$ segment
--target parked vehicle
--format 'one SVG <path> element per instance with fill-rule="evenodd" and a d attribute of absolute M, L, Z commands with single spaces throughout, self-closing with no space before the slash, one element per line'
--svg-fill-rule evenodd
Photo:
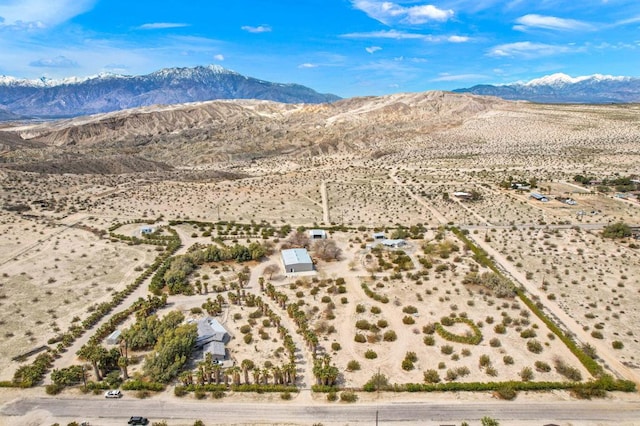
<path fill-rule="evenodd" d="M 147 418 L 138 416 L 133 416 L 129 418 L 128 424 L 133 425 L 146 425 L 150 422 L 149 421 Z"/>
<path fill-rule="evenodd" d="M 121 398 L 123 395 L 120 390 L 110 390 L 105 393 L 105 398 Z"/>

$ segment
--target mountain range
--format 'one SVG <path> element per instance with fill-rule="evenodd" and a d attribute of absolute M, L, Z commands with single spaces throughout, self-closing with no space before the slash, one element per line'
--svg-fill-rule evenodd
<path fill-rule="evenodd" d="M 44 78 L 35 80 L 18 79 L 13 77 L 0 76 L 0 120 L 10 120 L 22 117 L 49 118 L 59 118 L 102 113 L 159 104 L 175 104 L 222 99 L 247 99 L 268 100 L 285 103 L 321 103 L 339 100 L 338 96 L 330 94 L 322 94 L 302 85 L 273 83 L 242 75 L 215 65 L 190 68 L 167 68 L 147 75 L 135 76 L 104 74 L 83 78 L 72 77 L 61 80 L 49 80 Z"/>
<path fill-rule="evenodd" d="M 572 77 L 562 73 L 558 73 L 526 82 L 520 82 L 503 85 L 478 85 L 468 88 L 453 90 L 458 93 L 470 93 L 478 95 L 494 96 L 509 100 L 522 100 L 543 103 L 586 103 L 590 104 L 613 103 L 629 103 L 640 102 L 640 78 L 614 76 L 597 74 L 588 76 Z"/>

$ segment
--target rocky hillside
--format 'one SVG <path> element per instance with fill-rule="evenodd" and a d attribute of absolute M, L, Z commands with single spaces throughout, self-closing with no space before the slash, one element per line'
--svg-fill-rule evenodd
<path fill-rule="evenodd" d="M 286 84 L 274 83 L 245 76 L 218 66 L 213 65 L 205 67 L 164 69 L 144 76 L 129 76 L 106 74 L 85 78 L 70 78 L 62 80 L 22 80 L 10 77 L 0 77 L 0 120 L 10 120 L 19 115 L 42 118 L 69 117 L 108 112 L 159 104 L 173 104 L 220 99 L 249 99 L 268 100 L 286 103 L 319 103 L 337 101 L 340 97 L 329 94 L 321 94 L 307 87 L 295 84 Z"/>
<path fill-rule="evenodd" d="M 223 161 L 252 159 L 286 153 L 292 155 L 307 155 L 330 152 L 353 152 L 363 150 L 391 149 L 395 146 L 423 140 L 426 135 L 460 125 L 463 121 L 504 103 L 498 99 L 440 92 L 428 92 L 415 94 L 400 94 L 381 97 L 352 98 L 329 104 L 288 104 L 260 101 L 219 101 L 159 107 L 149 107 L 87 117 L 13 128 L 11 132 L 23 139 L 62 149 L 114 155 L 124 151 L 175 166 L 206 164 Z"/>

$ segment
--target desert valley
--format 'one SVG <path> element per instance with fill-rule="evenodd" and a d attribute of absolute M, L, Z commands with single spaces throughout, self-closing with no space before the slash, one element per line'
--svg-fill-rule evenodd
<path fill-rule="evenodd" d="M 636 402 L 640 381 L 640 180 L 640 105 L 540 104 L 437 91 L 346 99 L 322 104 L 286 104 L 267 101 L 233 100 L 154 106 L 59 120 L 6 123 L 0 130 L 0 305 L 0 396 L 5 424 L 61 424 L 86 419 L 93 424 L 112 424 L 104 418 L 129 418 L 130 412 L 76 416 L 33 410 L 23 413 L 10 402 L 19 396 L 55 394 L 68 399 L 94 398 L 113 411 L 125 400 L 189 401 L 220 407 L 227 403 L 267 403 L 295 407 L 302 404 L 357 406 L 381 401 L 468 400 L 492 403 L 500 399 L 534 403 L 557 400 L 574 402 L 589 398 Z M 622 411 L 602 414 L 602 422 L 564 422 L 560 424 L 638 424 Z M 487 414 L 511 424 L 543 424 L 505 415 L 499 406 Z M 460 413 L 447 415 L 428 424 L 479 422 Z M 168 414 L 151 420 L 173 425 L 194 423 Z M 121 388 L 123 401 L 102 401 L 106 390 Z M 356 424 L 330 417 L 298 424 Z M 293 250 L 297 258 L 290 262 L 282 250 Z M 206 420 L 206 424 L 228 424 L 224 418 Z M 259 424 L 249 417 L 236 424 Z"/>

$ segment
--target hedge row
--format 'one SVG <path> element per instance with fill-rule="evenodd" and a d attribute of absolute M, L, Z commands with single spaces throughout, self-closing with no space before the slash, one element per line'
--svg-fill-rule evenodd
<path fill-rule="evenodd" d="M 296 386 L 273 384 L 242 384 L 238 385 L 212 384 L 199 385 L 195 384 L 191 384 L 186 386 L 176 386 L 188 392 L 203 391 L 223 391 L 248 392 L 267 393 L 290 392 L 298 393 L 298 389 Z"/>
<path fill-rule="evenodd" d="M 164 391 L 166 386 L 164 384 L 155 382 L 145 382 L 138 380 L 133 379 L 127 381 L 122 384 L 121 389 L 124 390 L 144 390 L 158 392 Z"/>
<path fill-rule="evenodd" d="M 561 340 L 578 359 L 593 377 L 598 377 L 603 374 L 603 368 L 592 358 L 583 352 L 570 337 L 563 332 L 556 324 L 547 317 L 544 313 L 520 288 L 516 288 L 516 294 L 539 319 Z M 475 254 L 475 259 L 482 265 L 487 267 L 500 276 L 505 277 L 498 269 L 488 256 L 486 252 L 478 247 L 457 228 L 454 227 L 450 230 Z"/>
<path fill-rule="evenodd" d="M 597 390 L 604 391 L 612 391 L 635 392 L 635 383 L 623 380 L 615 380 L 611 376 L 605 375 L 599 379 L 583 383 L 567 382 L 552 382 L 548 381 L 534 382 L 513 381 L 497 382 L 472 382 L 468 383 L 460 382 L 449 382 L 433 384 L 421 383 L 393 384 L 380 389 L 380 390 L 390 392 L 440 392 L 463 391 L 475 392 L 476 391 L 498 391 L 502 389 L 509 388 L 515 391 L 538 391 L 565 390 L 580 391 L 584 394 L 588 395 L 593 391 Z M 315 392 L 326 393 L 339 391 L 344 389 L 331 386 L 324 386 L 314 385 L 311 389 Z M 368 392 L 372 392 L 377 390 L 376 386 L 366 386 L 358 390 Z"/>
<path fill-rule="evenodd" d="M 474 345 L 478 345 L 483 339 L 482 334 L 478 326 L 470 319 L 462 317 L 450 318 L 455 323 L 466 323 L 473 331 L 473 335 L 461 335 L 455 334 L 449 331 L 440 323 L 435 323 L 435 330 L 440 336 L 446 340 L 454 342 Z"/>
<path fill-rule="evenodd" d="M 385 304 L 389 302 L 389 300 L 387 296 L 386 295 L 382 295 L 382 296 L 376 293 L 369 288 L 366 283 L 362 282 L 361 286 L 367 296 L 377 301 Z"/>

